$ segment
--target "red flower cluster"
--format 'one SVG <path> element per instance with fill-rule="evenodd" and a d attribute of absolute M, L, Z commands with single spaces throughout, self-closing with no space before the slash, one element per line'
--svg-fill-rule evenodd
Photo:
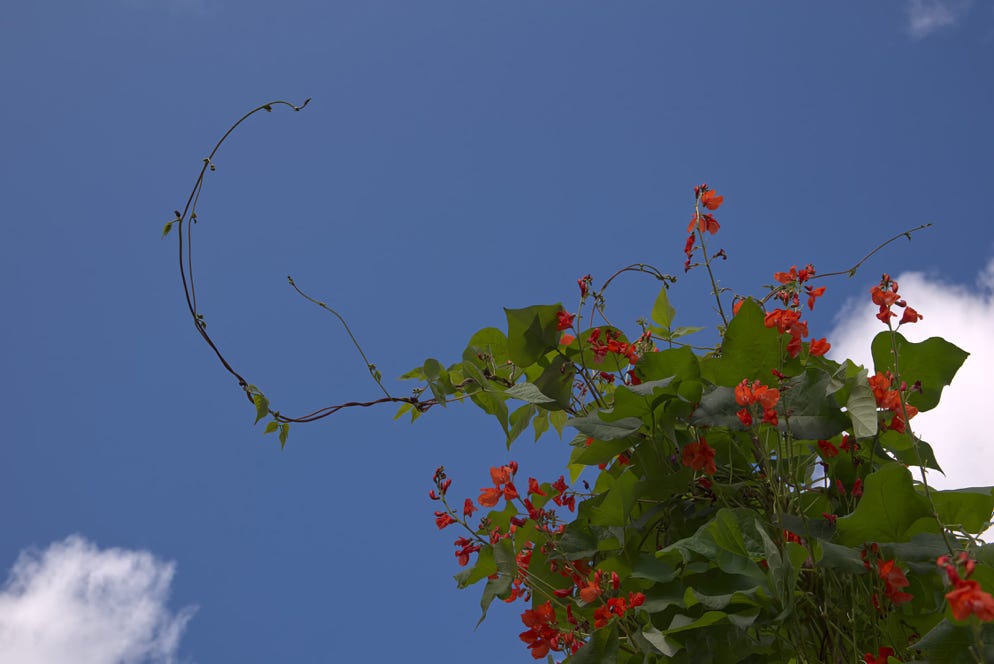
<path fill-rule="evenodd" d="M 888 664 L 889 657 L 893 656 L 895 653 L 893 649 L 889 647 L 882 647 L 878 649 L 878 654 L 875 656 L 870 653 L 866 653 L 864 656 L 864 664 Z"/>
<path fill-rule="evenodd" d="M 633 609 L 645 603 L 645 595 L 639 591 L 633 593 L 629 593 L 627 603 L 625 597 L 614 597 L 607 599 L 605 603 L 597 608 L 594 613 L 595 628 L 599 629 L 606 626 L 614 616 L 623 617 L 628 610 Z"/>
<path fill-rule="evenodd" d="M 758 404 L 763 412 L 762 422 L 774 425 L 778 425 L 778 418 L 775 407 L 779 400 L 780 390 L 763 385 L 757 380 L 750 385 L 746 378 L 741 383 L 735 387 L 734 391 L 737 404 L 744 407 L 737 412 L 737 416 L 744 426 L 749 427 L 753 425 L 753 417 L 749 407 L 753 404 Z"/>
<path fill-rule="evenodd" d="M 527 644 L 533 658 L 538 659 L 546 657 L 550 651 L 560 652 L 567 648 L 572 654 L 583 644 L 576 639 L 572 632 L 564 632 L 559 629 L 554 608 L 550 600 L 532 609 L 525 610 L 521 616 L 522 623 L 529 629 L 520 634 L 520 639 Z"/>
<path fill-rule="evenodd" d="M 565 484 L 564 476 L 561 475 L 551 486 L 557 493 L 551 498 L 556 505 L 562 506 L 566 506 L 570 512 L 575 511 L 575 503 L 576 499 L 575 494 L 571 493 L 567 496 L 565 494 L 569 487 Z"/>
<path fill-rule="evenodd" d="M 899 322 L 898 326 L 907 323 L 913 323 L 924 318 L 915 309 L 908 307 L 906 302 L 898 294 L 898 282 L 891 279 L 887 273 L 882 275 L 880 284 L 871 288 L 871 296 L 873 303 L 879 306 L 879 311 L 875 316 L 885 324 L 890 325 L 890 319 L 897 316 L 890 309 L 895 305 L 905 309 Z"/>
<path fill-rule="evenodd" d="M 788 355 L 792 358 L 797 357 L 802 347 L 802 338 L 809 336 L 807 322 L 801 320 L 801 311 L 794 309 L 775 309 L 765 315 L 764 325 L 769 328 L 776 327 L 781 334 L 789 334 L 791 338 L 787 345 Z M 811 341 L 809 348 L 809 354 L 815 356 L 825 355 L 831 346 L 824 338 Z"/>
<path fill-rule="evenodd" d="M 692 268 L 691 262 L 695 246 L 695 232 L 699 230 L 702 234 L 706 232 L 716 234 L 720 227 L 714 216 L 707 212 L 701 213 L 700 206 L 712 211 L 718 209 L 723 202 L 723 196 L 718 195 L 704 183 L 694 188 L 696 208 L 687 229 L 689 235 L 686 241 L 684 249 L 687 259 L 684 265 L 685 272 Z M 722 250 L 716 255 L 721 255 L 726 258 Z"/>
<path fill-rule="evenodd" d="M 609 352 L 626 357 L 630 364 L 634 365 L 639 360 L 636 350 L 636 344 L 631 344 L 620 341 L 620 333 L 610 328 L 604 329 L 604 336 L 607 343 L 601 343 L 602 328 L 596 328 L 592 330 L 587 339 L 593 353 L 595 362 L 600 363 Z"/>
<path fill-rule="evenodd" d="M 896 387 L 892 386 L 894 381 L 892 374 L 877 372 L 874 376 L 870 377 L 868 381 L 875 398 L 878 407 L 893 413 L 893 417 L 890 423 L 884 427 L 900 432 L 904 432 L 906 428 L 902 410 L 901 392 L 907 389 L 905 384 Z M 909 420 L 919 412 L 917 408 L 905 402 L 904 409 Z"/>
<path fill-rule="evenodd" d="M 494 486 L 482 488 L 477 502 L 483 507 L 495 507 L 502 496 L 509 501 L 520 497 L 512 480 L 518 467 L 516 462 L 511 461 L 508 465 L 490 468 L 490 473 Z"/>
<path fill-rule="evenodd" d="M 563 331 L 572 327 L 575 316 L 575 314 L 570 314 L 564 310 L 557 311 L 557 331 Z"/>
<path fill-rule="evenodd" d="M 682 461 L 683 465 L 699 471 L 703 471 L 708 475 L 712 475 L 716 472 L 715 457 L 715 450 L 709 446 L 705 439 L 702 436 L 699 441 L 690 443 L 684 446 L 682 452 Z"/>
<path fill-rule="evenodd" d="M 979 583 L 967 578 L 972 574 L 975 564 L 965 552 L 961 552 L 957 558 L 957 565 L 953 564 L 948 556 L 941 556 L 936 563 L 945 570 L 948 578 L 954 588 L 945 595 L 955 619 L 960 621 L 965 620 L 971 615 L 976 615 L 979 620 L 986 622 L 994 621 L 994 596 L 982 590 Z M 962 569 L 963 575 L 961 576 L 957 566 Z"/>

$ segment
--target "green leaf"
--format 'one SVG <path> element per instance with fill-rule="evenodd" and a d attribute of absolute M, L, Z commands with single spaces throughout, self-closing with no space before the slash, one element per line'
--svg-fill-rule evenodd
<path fill-rule="evenodd" d="M 586 436 L 592 437 L 596 440 L 603 441 L 615 440 L 626 437 L 639 430 L 642 425 L 642 419 L 635 417 L 628 417 L 611 422 L 605 422 L 595 413 L 591 415 L 568 419 L 567 424 Z"/>
<path fill-rule="evenodd" d="M 788 425 L 795 438 L 810 440 L 825 439 L 831 438 L 847 428 L 849 421 L 829 392 L 833 382 L 830 375 L 819 369 L 809 369 L 788 381 L 787 388 L 781 391 L 781 404 L 777 409 L 789 413 L 789 418 L 780 417 L 779 429 L 784 432 Z"/>
<path fill-rule="evenodd" d="M 498 597 L 505 598 L 508 594 L 517 570 L 513 545 L 509 539 L 503 539 L 492 547 L 493 554 L 497 569 L 497 578 L 488 580 L 483 592 L 481 599 L 482 614 L 478 622 L 477 627 L 483 621 L 493 600 Z"/>
<path fill-rule="evenodd" d="M 534 384 L 525 382 L 516 384 L 505 391 L 505 395 L 523 401 L 533 404 L 541 405 L 554 403 L 554 399 L 546 395 Z"/>
<path fill-rule="evenodd" d="M 688 346 L 656 352 L 647 353 L 642 356 L 636 366 L 637 371 L 641 378 L 645 382 L 669 378 L 679 381 L 700 378 L 700 368 L 698 358 Z"/>
<path fill-rule="evenodd" d="M 898 353 L 898 362 L 901 379 L 910 386 L 917 381 L 921 383 L 922 393 L 912 392 L 908 397 L 908 402 L 920 411 L 926 411 L 935 407 L 939 402 L 943 388 L 951 383 L 954 376 L 969 354 L 943 338 L 933 337 L 918 343 L 909 342 L 903 335 L 894 332 L 894 340 Z M 881 332 L 872 340 L 871 349 L 876 372 L 890 371 L 897 375 L 894 364 L 890 332 Z"/>
<path fill-rule="evenodd" d="M 545 410 L 560 410 L 568 408 L 570 404 L 575 373 L 575 366 L 563 356 L 555 356 L 534 382 L 535 386 L 553 401 L 540 404 Z"/>
<path fill-rule="evenodd" d="M 169 234 L 172 228 L 174 222 L 170 221 L 165 224 L 163 228 L 162 235 L 161 237 L 164 238 Z"/>
<path fill-rule="evenodd" d="M 970 652 L 975 645 L 975 637 L 971 624 L 957 624 L 947 618 L 939 623 L 921 638 L 914 646 L 928 654 L 927 662 L 931 664 L 970 664 L 977 661 Z M 994 661 L 994 624 L 981 624 L 978 630 L 983 650 L 980 661 L 989 662 Z"/>
<path fill-rule="evenodd" d="M 879 438 L 880 445 L 885 449 L 891 452 L 898 460 L 907 465 L 919 465 L 943 472 L 936 460 L 933 451 L 929 444 L 921 440 L 917 440 L 907 433 L 902 433 L 892 430 L 886 430 Z"/>
<path fill-rule="evenodd" d="M 281 445 L 281 449 L 284 448 L 288 437 L 290 425 L 289 423 L 282 423 L 280 426 L 279 438 Z"/>
<path fill-rule="evenodd" d="M 901 463 L 894 462 L 886 464 L 866 477 L 863 495 L 853 513 L 837 520 L 837 541 L 848 546 L 858 546 L 866 542 L 907 542 L 922 525 L 915 523 L 922 519 L 929 519 L 931 514 L 927 500 L 915 491 L 910 472 Z"/>
<path fill-rule="evenodd" d="M 552 305 L 536 305 L 520 309 L 504 309 L 508 323 L 507 346 L 508 357 L 519 367 L 528 367 L 550 351 L 557 347 L 561 334 L 557 328 L 558 320 L 557 313 L 563 309 L 561 303 Z"/>
<path fill-rule="evenodd" d="M 656 653 L 668 657 L 674 657 L 683 646 L 678 642 L 656 629 L 651 623 L 642 629 L 641 635 L 652 647 Z"/>
<path fill-rule="evenodd" d="M 654 322 L 662 328 L 669 330 L 675 315 L 675 310 L 670 303 L 668 297 L 667 289 L 664 285 L 660 290 L 652 309 L 651 313 L 651 317 Z"/>
<path fill-rule="evenodd" d="M 780 335 L 776 328 L 767 328 L 764 324 L 764 314 L 759 304 L 752 298 L 743 302 L 738 314 L 730 321 L 721 346 L 721 356 L 701 363 L 701 372 L 704 377 L 717 385 L 733 387 L 745 379 L 753 380 L 758 379 L 766 384 L 770 379 L 770 369 L 780 365 L 781 354 Z"/>
<path fill-rule="evenodd" d="M 532 425 L 535 435 L 534 439 L 536 443 L 544 433 L 548 430 L 550 425 L 549 420 L 549 411 L 544 410 L 540 410 L 532 420 Z"/>
<path fill-rule="evenodd" d="M 936 509 L 942 522 L 947 525 L 957 524 L 968 533 L 978 534 L 987 528 L 994 510 L 994 495 L 992 495 L 992 487 L 983 487 L 979 488 L 967 488 L 943 491 L 932 491 L 931 495 Z"/>
<path fill-rule="evenodd" d="M 674 615 L 669 627 L 664 631 L 667 635 L 709 626 L 726 619 L 729 615 L 722 611 L 707 611 L 699 617 L 694 618 L 681 614 Z"/>
<path fill-rule="evenodd" d="M 478 553 L 475 564 L 471 567 L 463 570 L 454 576 L 458 588 L 462 589 L 474 584 L 481 580 L 493 575 L 497 572 L 497 565 L 495 560 L 492 546 L 488 544 L 484 544 Z"/>
<path fill-rule="evenodd" d="M 866 369 L 862 369 L 854 380 L 846 404 L 847 414 L 851 421 L 855 438 L 860 439 L 872 437 L 877 434 L 878 419 L 876 401 L 868 382 Z"/>
<path fill-rule="evenodd" d="M 570 456 L 570 464 L 580 464 L 591 466 L 609 462 L 631 446 L 631 441 L 627 438 L 608 441 L 593 440 L 589 446 L 581 445 L 576 446 Z"/>
<path fill-rule="evenodd" d="M 267 424 L 264 431 L 264 434 L 269 434 L 274 432 L 278 429 L 279 425 L 277 421 L 273 420 L 268 423 Z"/>
<path fill-rule="evenodd" d="M 590 521 L 591 525 L 612 526 L 625 526 L 630 520 L 630 512 L 637 497 L 636 490 L 638 479 L 634 472 L 626 471 L 614 479 L 607 491 L 602 502 L 590 510 Z"/>
<path fill-rule="evenodd" d="M 517 437 L 526 430 L 532 417 L 536 411 L 536 407 L 531 404 L 524 404 L 511 413 L 509 420 L 510 427 L 506 437 L 506 443 L 508 448 Z"/>
<path fill-rule="evenodd" d="M 251 396 L 256 409 L 256 417 L 255 422 L 256 424 L 269 414 L 269 401 L 262 393 L 256 393 Z"/>

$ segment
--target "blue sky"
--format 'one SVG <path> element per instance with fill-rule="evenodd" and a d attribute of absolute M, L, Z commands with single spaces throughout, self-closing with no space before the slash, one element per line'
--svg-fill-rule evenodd
<path fill-rule="evenodd" d="M 856 356 L 876 331 L 866 292 L 883 270 L 899 276 L 909 302 L 926 316 L 918 335 L 942 334 L 972 353 L 957 384 L 958 403 L 921 416 L 922 428 L 955 484 L 992 484 L 994 461 L 968 423 L 983 408 L 984 371 L 994 366 L 985 330 L 994 329 L 994 221 L 988 200 L 994 179 L 994 3 L 914 0 L 856 4 L 599 2 L 267 2 L 219 0 L 96 0 L 13 4 L 0 21 L 0 169 L 7 247 L 0 274 L 7 314 L 0 330 L 3 405 L 0 566 L 11 574 L 0 592 L 0 660 L 25 662 L 243 662 L 434 661 L 532 661 L 518 638 L 520 607 L 497 606 L 477 631 L 478 590 L 456 591 L 452 535 L 435 529 L 427 493 L 435 466 L 446 464 L 456 495 L 475 495 L 488 481 L 487 468 L 514 458 L 527 474 L 551 481 L 563 471 L 565 445 L 552 436 L 505 450 L 498 426 L 468 408 L 435 409 L 415 424 L 393 421 L 390 409 L 350 411 L 292 432 L 286 451 L 252 424 L 253 410 L 185 318 L 173 239 L 159 241 L 162 225 L 184 202 L 203 158 L 226 126 L 251 107 L 273 99 L 314 100 L 304 112 L 254 116 L 219 154 L 201 202 L 197 241 L 199 292 L 210 329 L 234 363 L 286 413 L 378 395 L 340 326 L 287 288 L 285 275 L 344 314 L 395 392 L 410 389 L 393 379 L 430 356 L 454 362 L 475 329 L 504 323 L 501 307 L 576 300 L 576 278 L 589 272 L 599 279 L 634 261 L 679 274 L 693 185 L 706 181 L 725 196 L 718 239 L 731 258 L 719 266 L 722 283 L 742 293 L 760 293 L 774 271 L 811 262 L 822 271 L 847 268 L 877 243 L 907 228 L 930 222 L 935 226 L 878 254 L 852 279 L 834 279 L 810 319 L 813 333 Z M 681 325 L 714 324 L 703 274 L 691 273 L 670 292 Z M 656 285 L 633 277 L 618 283 L 609 307 L 626 327 L 648 312 Z"/>

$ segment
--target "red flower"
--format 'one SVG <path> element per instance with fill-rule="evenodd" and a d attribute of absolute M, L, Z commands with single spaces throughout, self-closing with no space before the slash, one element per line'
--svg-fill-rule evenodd
<path fill-rule="evenodd" d="M 971 614 L 975 614 L 982 621 L 988 622 L 994 620 L 994 597 L 990 594 L 981 590 L 979 583 L 973 580 L 960 580 L 956 585 L 955 589 L 945 595 L 948 601 L 955 620 L 966 620 Z"/>
<path fill-rule="evenodd" d="M 906 587 L 910 584 L 904 573 L 900 568 L 896 566 L 894 559 L 889 561 L 877 560 L 878 574 L 885 584 L 885 593 L 890 600 L 896 605 L 904 603 L 914 599 L 913 595 L 901 591 L 900 589 Z"/>
<path fill-rule="evenodd" d="M 574 314 L 570 314 L 564 310 L 561 310 L 557 312 L 558 323 L 557 321 L 557 330 L 562 331 L 568 329 L 572 326 L 575 316 Z"/>
<path fill-rule="evenodd" d="M 695 470 L 703 470 L 707 475 L 712 475 L 716 472 L 716 468 L 714 460 L 715 452 L 707 443 L 703 436 L 699 441 L 687 444 L 683 447 L 682 458 L 682 464 Z"/>
<path fill-rule="evenodd" d="M 825 440 L 818 440 L 817 444 L 821 453 L 824 458 L 829 458 L 837 456 L 839 452 L 835 445 L 829 441 Z"/>
<path fill-rule="evenodd" d="M 579 595 L 580 599 L 587 603 L 592 603 L 602 594 L 603 590 L 599 584 L 599 580 L 595 579 L 579 590 Z"/>
<path fill-rule="evenodd" d="M 745 427 L 751 427 L 753 423 L 753 419 L 748 409 L 744 408 L 739 410 L 736 414 L 738 418 L 742 423 Z"/>
<path fill-rule="evenodd" d="M 822 356 L 830 350 L 831 344 L 827 342 L 825 338 L 810 341 L 809 350 L 809 355 L 814 356 Z"/>
<path fill-rule="evenodd" d="M 563 334 L 560 340 L 560 344 L 568 346 L 568 345 L 572 344 L 575 339 L 575 336 L 568 334 Z"/>
<path fill-rule="evenodd" d="M 592 283 L 592 276 L 589 274 L 578 279 L 577 283 L 579 287 L 582 299 L 587 296 L 589 288 Z"/>
<path fill-rule="evenodd" d="M 691 233 L 688 237 L 684 248 L 684 252 L 689 259 L 693 252 L 695 240 L 695 236 Z"/>
<path fill-rule="evenodd" d="M 700 200 L 704 207 L 710 210 L 717 210 L 723 202 L 723 196 L 717 194 L 712 190 L 706 190 L 700 195 Z"/>
<path fill-rule="evenodd" d="M 594 612 L 594 624 L 596 630 L 606 626 L 610 621 L 612 617 L 612 614 L 609 606 L 605 604 L 596 608 Z"/>
<path fill-rule="evenodd" d="M 436 525 L 440 530 L 456 522 L 456 519 L 450 514 L 446 512 L 436 511 L 434 512 Z"/>
<path fill-rule="evenodd" d="M 876 656 L 874 656 L 870 653 L 866 653 L 864 656 L 864 664 L 887 664 L 889 657 L 894 655 L 894 649 L 887 647 L 880 647 Z"/>
<path fill-rule="evenodd" d="M 504 487 L 503 491 L 503 495 L 506 500 L 510 501 L 514 499 L 520 497 L 513 482 L 508 482 Z"/>
<path fill-rule="evenodd" d="M 463 513 L 465 517 L 471 517 L 472 515 L 477 509 L 470 498 L 465 498 Z"/>
<path fill-rule="evenodd" d="M 857 478 L 854 483 L 851 493 L 854 497 L 861 497 L 863 493 L 862 483 L 863 485 L 862 478 Z"/>
<path fill-rule="evenodd" d="M 547 495 L 540 487 L 538 481 L 534 478 L 529 478 L 528 483 L 528 494 L 535 494 L 543 496 Z"/>
<path fill-rule="evenodd" d="M 495 486 L 499 486 L 510 481 L 511 472 L 509 466 L 503 466 L 499 467 L 490 467 L 490 476 Z"/>
<path fill-rule="evenodd" d="M 500 488 L 492 487 L 482 488 L 477 502 L 483 507 L 492 507 L 496 506 L 503 493 Z"/>
<path fill-rule="evenodd" d="M 808 285 L 805 289 L 808 295 L 808 299 L 807 303 L 809 307 L 812 311 L 817 298 L 823 295 L 826 289 L 825 287 L 812 288 Z"/>
<path fill-rule="evenodd" d="M 923 318 L 924 317 L 911 307 L 906 307 L 899 324 L 914 323 Z"/>

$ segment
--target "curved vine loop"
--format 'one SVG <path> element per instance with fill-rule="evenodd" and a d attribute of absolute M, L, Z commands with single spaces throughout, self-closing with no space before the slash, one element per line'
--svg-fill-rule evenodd
<path fill-rule="evenodd" d="M 367 407 L 384 403 L 396 403 L 409 404 L 422 412 L 439 403 L 435 398 L 420 400 L 418 391 L 411 397 L 394 397 L 383 387 L 376 367 L 368 359 L 343 318 L 333 309 L 303 293 L 290 278 L 289 283 L 301 296 L 332 313 L 341 321 L 367 366 L 371 375 L 386 396 L 370 401 L 353 401 L 321 408 L 305 415 L 292 417 L 270 408 L 268 399 L 238 371 L 222 352 L 218 345 L 208 332 L 205 318 L 198 306 L 192 253 L 193 243 L 193 228 L 198 221 L 197 208 L 203 189 L 207 173 L 215 171 L 214 158 L 224 143 L 240 125 L 252 116 L 262 111 L 272 112 L 274 107 L 285 106 L 296 112 L 304 109 L 312 99 L 308 98 L 300 106 L 284 100 L 276 100 L 260 105 L 246 113 L 227 129 L 205 159 L 182 211 L 174 211 L 175 217 L 165 224 L 162 237 L 168 236 L 174 225 L 178 227 L 178 256 L 181 280 L 190 316 L 200 336 L 209 346 L 227 372 L 235 378 L 247 397 L 256 407 L 258 416 L 256 421 L 268 415 L 274 418 L 267 429 L 267 433 L 282 425 L 281 441 L 285 442 L 288 424 L 315 421 L 331 415 L 344 408 L 357 407 Z"/>

